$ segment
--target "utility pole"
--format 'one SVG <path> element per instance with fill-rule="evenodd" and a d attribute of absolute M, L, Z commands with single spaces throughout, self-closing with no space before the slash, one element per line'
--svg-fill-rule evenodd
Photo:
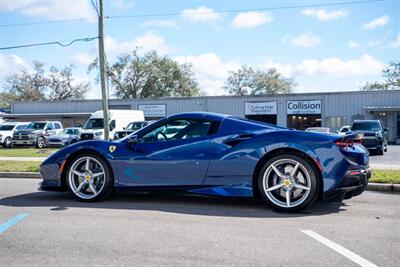
<path fill-rule="evenodd" d="M 99 47 L 99 63 L 100 77 L 102 96 L 103 117 L 104 127 L 104 139 L 109 140 L 109 122 L 108 99 L 108 89 L 106 81 L 105 64 L 104 38 L 103 9 L 103 0 L 99 0 L 98 29 L 99 39 L 98 43 Z"/>

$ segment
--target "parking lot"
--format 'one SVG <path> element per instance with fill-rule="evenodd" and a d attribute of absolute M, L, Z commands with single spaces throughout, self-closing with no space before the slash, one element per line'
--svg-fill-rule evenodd
<path fill-rule="evenodd" d="M 245 266 L 356 266 L 363 263 L 374 264 L 378 266 L 400 266 L 399 242 L 400 238 L 400 194 L 366 192 L 360 196 L 342 203 L 319 203 L 311 209 L 301 213 L 293 214 L 277 213 L 265 207 L 261 202 L 250 199 L 233 199 L 192 196 L 140 195 L 129 193 L 119 193 L 109 201 L 98 203 L 83 203 L 75 201 L 68 193 L 42 192 L 36 190 L 39 181 L 32 179 L 0 179 L 0 266 L 43 266 L 120 265 L 159 266 L 224 266 L 228 265 Z M 310 230 L 312 234 L 320 235 L 353 253 L 342 256 L 343 250 L 336 251 L 327 243 L 309 236 L 301 230 Z"/>

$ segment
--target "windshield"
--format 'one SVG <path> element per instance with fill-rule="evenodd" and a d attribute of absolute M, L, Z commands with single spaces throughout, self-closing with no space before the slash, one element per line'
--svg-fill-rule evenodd
<path fill-rule="evenodd" d="M 103 120 L 102 118 L 100 119 L 89 119 L 84 126 L 83 129 L 103 129 L 104 125 L 103 124 Z"/>
<path fill-rule="evenodd" d="M 127 128 L 126 126 L 126 130 L 137 130 L 142 128 L 147 125 L 146 124 L 145 122 L 137 122 L 133 123 L 128 124 Z"/>
<path fill-rule="evenodd" d="M 0 125 L 0 131 L 9 131 L 14 130 L 12 129 L 16 126 L 14 125 Z"/>
<path fill-rule="evenodd" d="M 37 130 L 44 129 L 46 125 L 46 123 L 44 122 L 34 122 L 30 123 L 27 127 L 26 125 L 26 129 L 33 129 Z"/>
<path fill-rule="evenodd" d="M 65 134 L 71 135 L 76 134 L 77 130 L 75 129 L 64 129 L 62 133 Z"/>
<path fill-rule="evenodd" d="M 354 122 L 352 126 L 352 131 L 377 131 L 381 130 L 381 126 L 380 126 L 379 122 L 373 121 L 364 121 L 360 122 Z"/>

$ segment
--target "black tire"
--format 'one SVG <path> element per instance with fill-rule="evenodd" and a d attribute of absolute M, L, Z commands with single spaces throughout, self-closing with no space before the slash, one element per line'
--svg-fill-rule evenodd
<path fill-rule="evenodd" d="M 381 147 L 377 152 L 378 155 L 384 155 L 384 145 L 382 142 Z"/>
<path fill-rule="evenodd" d="M 46 146 L 44 137 L 40 136 L 40 138 L 39 136 L 36 144 L 36 147 L 40 149 L 44 148 Z"/>
<path fill-rule="evenodd" d="M 275 156 L 266 162 L 258 175 L 257 181 L 260 194 L 265 203 L 274 209 L 279 211 L 290 212 L 295 212 L 303 210 L 309 207 L 318 199 L 320 180 L 317 174 L 317 171 L 308 161 L 301 157 L 294 154 L 284 153 L 286 154 L 280 154 Z M 270 199 L 272 194 L 276 194 L 278 199 L 282 193 L 282 191 L 285 192 L 283 187 L 272 191 L 268 194 L 265 190 L 264 183 L 264 175 L 266 171 L 272 169 L 268 167 L 273 163 L 286 160 L 299 162 L 303 167 L 301 167 L 301 174 L 308 172 L 309 180 L 308 190 L 299 189 L 303 192 L 310 191 L 307 193 L 300 193 L 300 198 L 298 205 L 291 207 L 277 205 L 274 201 Z M 299 173 L 297 172 L 296 177 L 299 178 Z M 292 196 L 292 192 L 288 195 Z M 266 178 L 267 181 L 270 178 Z M 273 174 L 271 172 L 270 176 Z M 297 182 L 301 184 L 298 180 Z M 294 204 L 297 202 L 295 200 Z M 303 200 L 300 199 L 304 198 Z"/>
<path fill-rule="evenodd" d="M 81 201 L 88 202 L 95 202 L 104 200 L 110 197 L 114 190 L 114 178 L 113 173 L 107 161 L 101 157 L 93 153 L 83 153 L 71 160 L 68 166 L 65 174 L 66 180 L 67 185 L 70 192 L 75 198 Z M 100 191 L 99 191 L 98 195 L 94 197 L 89 199 L 85 199 L 80 197 L 73 192 L 73 187 L 70 182 L 69 175 L 71 171 L 71 167 L 75 164 L 74 163 L 85 157 L 90 157 L 96 159 L 102 166 L 104 170 L 104 185 Z"/>
<path fill-rule="evenodd" d="M 3 147 L 6 148 L 11 148 L 12 146 L 12 139 L 9 137 L 5 138 L 5 139 L 3 143 Z"/>

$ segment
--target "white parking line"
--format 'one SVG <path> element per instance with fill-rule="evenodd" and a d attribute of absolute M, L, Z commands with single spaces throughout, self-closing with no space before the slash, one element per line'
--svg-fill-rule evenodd
<path fill-rule="evenodd" d="M 361 266 L 366 267 L 377 267 L 376 265 L 372 263 L 353 252 L 347 249 L 328 239 L 311 230 L 301 230 L 303 233 L 311 237 L 342 255 Z"/>

